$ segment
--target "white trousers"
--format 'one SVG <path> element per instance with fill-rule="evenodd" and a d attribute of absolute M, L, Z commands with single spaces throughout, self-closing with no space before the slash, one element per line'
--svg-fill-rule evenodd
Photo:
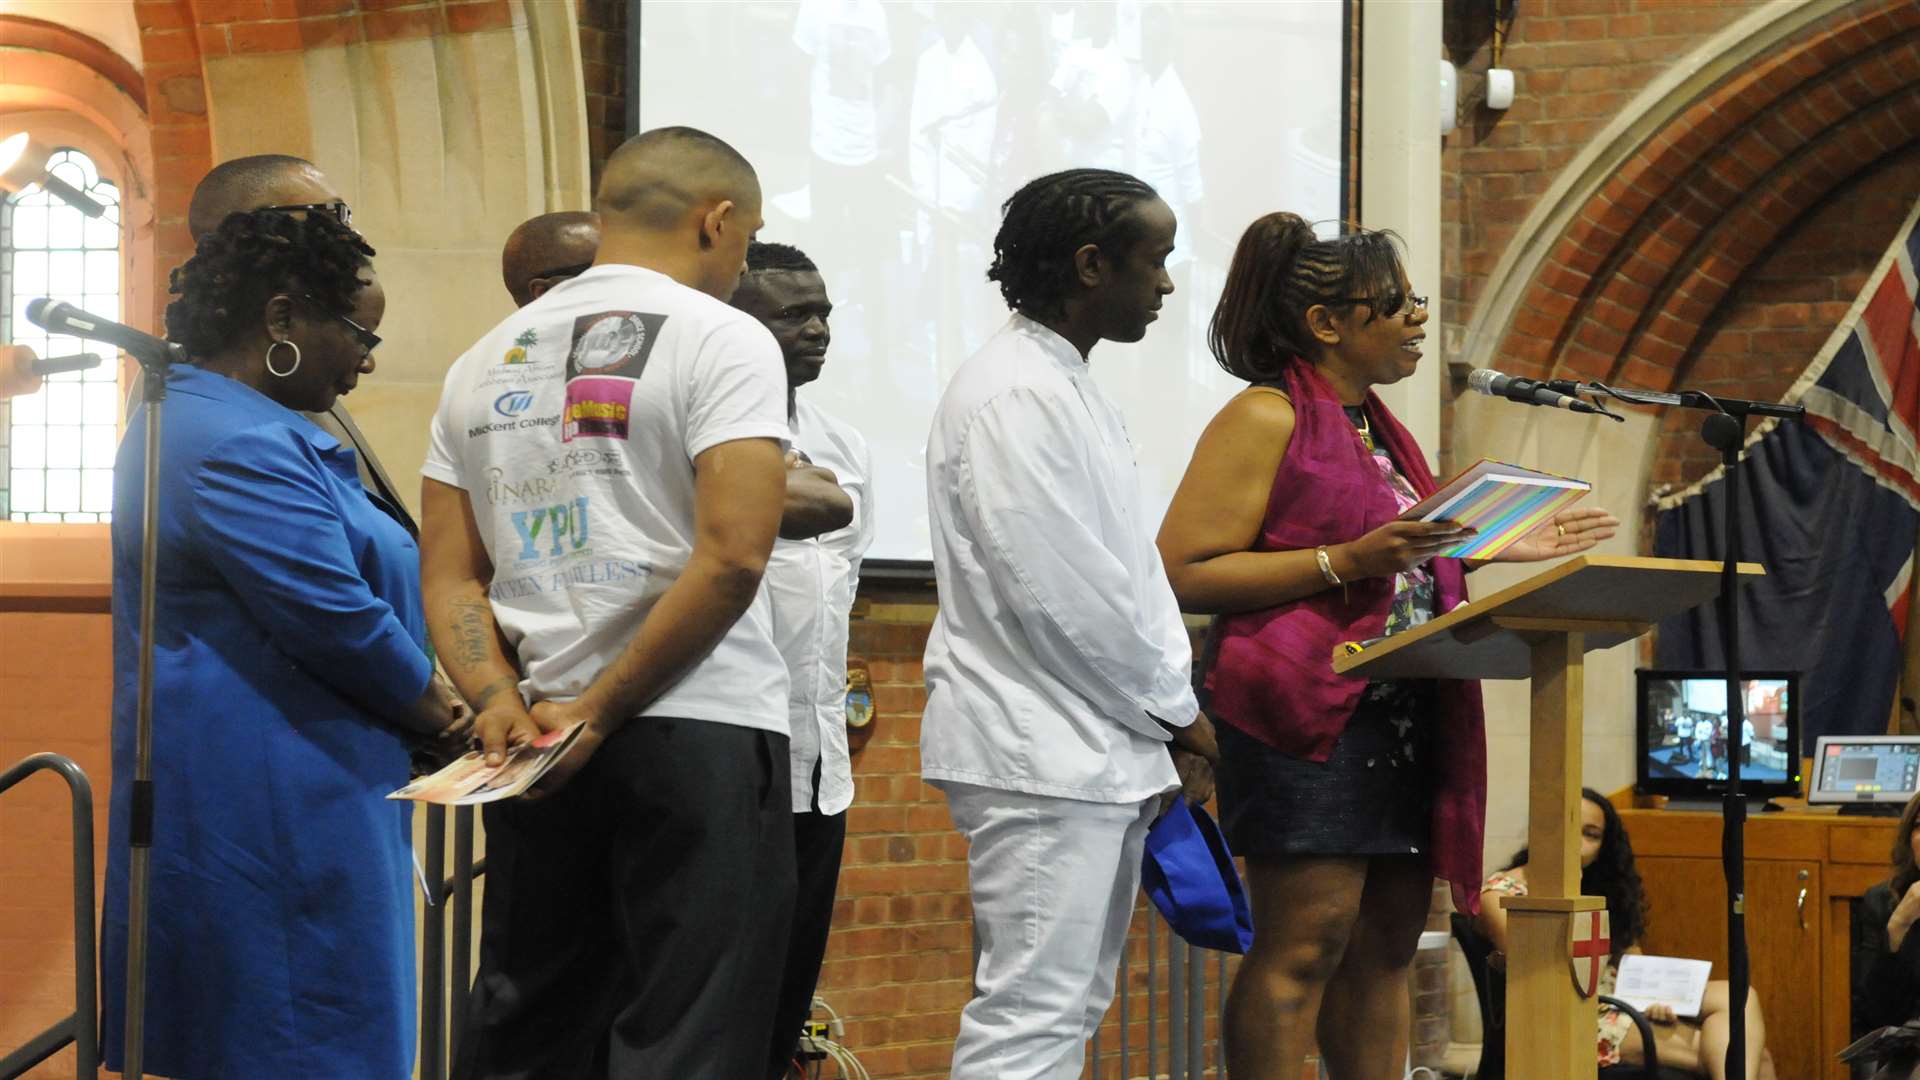
<path fill-rule="evenodd" d="M 1145 834 L 1157 811 L 1157 798 L 1138 803 L 1106 804 L 1025 794 L 956 783 L 943 783 L 952 818 L 969 843 L 969 874 L 979 955 L 973 1000 L 964 1008 L 950 1075 L 955 1080 L 1073 1080 L 1081 1074 L 1087 1044 L 1114 998 L 1115 979 L 1139 885 Z"/>

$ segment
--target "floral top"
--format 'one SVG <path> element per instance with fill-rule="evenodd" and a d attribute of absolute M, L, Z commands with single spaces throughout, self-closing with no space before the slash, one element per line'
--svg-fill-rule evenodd
<path fill-rule="evenodd" d="M 1598 1065 L 1603 1068 L 1621 1063 L 1621 1045 L 1632 1026 L 1632 1021 L 1617 1009 L 1603 1004 L 1598 1009 L 1597 1055 Z M 1508 871 L 1499 871 L 1490 875 L 1484 883 L 1483 891 L 1493 891 L 1513 896 L 1527 896 L 1528 892 L 1525 882 L 1515 877 Z M 1613 960 L 1609 959 L 1601 975 L 1596 995 L 1612 995 L 1616 984 L 1617 968 Z"/>

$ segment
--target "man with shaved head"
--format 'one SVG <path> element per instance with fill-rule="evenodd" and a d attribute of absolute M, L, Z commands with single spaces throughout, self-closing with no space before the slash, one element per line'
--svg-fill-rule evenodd
<path fill-rule="evenodd" d="M 586 211 L 561 211 L 539 215 L 523 223 L 510 234 L 502 253 L 503 280 L 517 307 L 524 307 L 560 282 L 578 276 L 593 265 L 600 240 L 599 215 Z"/>
<path fill-rule="evenodd" d="M 783 968 L 795 882 L 788 762 L 787 677 L 760 582 L 781 521 L 786 482 L 787 390 L 778 344 L 755 319 L 726 305 L 743 271 L 748 243 L 761 225 L 761 190 L 751 165 L 722 140 L 690 128 L 662 128 L 629 139 L 607 163 L 597 201 L 601 240 L 591 268 L 532 299 L 461 356 L 448 375 L 423 472 L 423 593 L 436 651 L 469 701 L 489 760 L 526 738 L 579 725 L 576 741 L 530 797 L 487 804 L 488 871 L 481 960 L 454 1074 L 463 1079 L 624 1077 L 736 1080 L 761 1072 Z"/>

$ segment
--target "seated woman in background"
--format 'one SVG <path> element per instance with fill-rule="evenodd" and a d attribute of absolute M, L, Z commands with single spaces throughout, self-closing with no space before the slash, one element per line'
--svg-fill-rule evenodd
<path fill-rule="evenodd" d="M 1852 1027 L 1855 1038 L 1879 1027 L 1901 1024 L 1920 1015 L 1920 933 L 1912 932 L 1920 916 L 1920 831 L 1915 828 L 1920 815 L 1920 794 L 1908 803 L 1898 825 L 1892 849 L 1892 878 L 1867 890 L 1853 918 L 1852 979 Z"/>
<path fill-rule="evenodd" d="M 1582 894 L 1605 897 L 1611 925 L 1612 952 L 1596 993 L 1612 995 L 1621 956 L 1635 951 L 1646 930 L 1646 899 L 1624 824 L 1609 801 L 1596 790 L 1583 788 L 1580 843 Z M 1646 1010 L 1647 1018 L 1655 1023 L 1659 1064 L 1723 1080 L 1730 1029 L 1728 982 L 1718 979 L 1708 983 L 1698 1018 L 1679 1019 L 1670 1007 L 1656 1005 Z M 1503 964 L 1507 938 L 1507 915 L 1501 904 L 1504 897 L 1527 895 L 1526 848 L 1515 854 L 1509 867 L 1487 877 L 1475 926 L 1498 950 L 1489 962 Z M 1608 1006 L 1599 1008 L 1598 1065 L 1639 1064 L 1646 1057 L 1639 1033 L 1627 1016 Z M 1746 1080 L 1762 1076 L 1764 1025 L 1757 994 L 1750 992 L 1747 1005 Z"/>

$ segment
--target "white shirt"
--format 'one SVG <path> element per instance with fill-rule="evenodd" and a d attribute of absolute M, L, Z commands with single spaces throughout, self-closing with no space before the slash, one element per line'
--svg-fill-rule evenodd
<path fill-rule="evenodd" d="M 1188 636 L 1154 543 L 1155 523 L 1144 510 L 1133 450 L 1120 415 L 1092 380 L 1087 363 L 1070 343 L 1035 321 L 1016 315 L 956 372 L 936 411 L 927 453 L 933 552 L 941 602 L 924 659 L 929 695 L 922 722 L 923 777 L 1087 801 L 1124 802 L 1141 800 L 1179 784 L 1157 719 L 1187 726 L 1199 710 L 1189 683 L 1191 657 Z"/>
<path fill-rule="evenodd" d="M 970 35 L 963 35 L 957 48 L 950 49 L 944 39 L 936 39 L 918 58 L 910 111 L 909 170 L 916 194 L 929 204 L 944 209 L 967 211 L 978 205 L 983 179 L 990 168 L 997 117 L 998 87 L 993 71 Z"/>
<path fill-rule="evenodd" d="M 1116 41 L 1098 47 L 1085 38 L 1068 45 L 1050 81 L 1050 87 L 1070 103 L 1097 105 L 1106 122 L 1091 130 L 1074 130 L 1068 134 L 1068 158 L 1083 166 L 1118 170 L 1127 168 L 1127 140 L 1131 133 L 1134 84 L 1131 70 Z"/>
<path fill-rule="evenodd" d="M 825 816 L 841 813 L 852 803 L 853 787 L 846 728 L 846 696 L 849 619 L 857 588 L 861 560 L 874 538 L 870 456 L 864 439 L 856 431 L 799 396 L 792 422 L 792 444 L 815 464 L 831 470 L 854 504 L 854 519 L 847 527 L 807 540 L 778 540 L 762 581 L 771 603 L 773 639 L 786 664 L 790 682 L 788 705 L 793 811 L 810 812 L 815 806 L 814 767 L 819 763 L 818 808 Z"/>
<path fill-rule="evenodd" d="M 495 618 L 522 665 L 522 695 L 530 702 L 577 697 L 622 652 L 660 596 L 677 578 L 691 554 L 694 532 L 694 457 L 719 444 L 753 437 L 787 442 L 785 377 L 778 346 L 762 324 L 724 303 L 639 266 L 595 266 L 508 317 L 455 362 L 446 379 L 423 474 L 467 491 L 494 574 L 489 593 Z M 711 652 L 638 714 L 718 722 L 787 733 L 787 670 L 772 642 L 769 607 L 764 589 Z"/>
<path fill-rule="evenodd" d="M 846 167 L 872 163 L 878 157 L 878 120 L 876 70 L 889 56 L 891 47 L 885 10 L 877 0 L 803 0 L 795 22 L 794 43 L 811 58 L 810 87 L 811 118 L 810 148 L 821 160 Z"/>

